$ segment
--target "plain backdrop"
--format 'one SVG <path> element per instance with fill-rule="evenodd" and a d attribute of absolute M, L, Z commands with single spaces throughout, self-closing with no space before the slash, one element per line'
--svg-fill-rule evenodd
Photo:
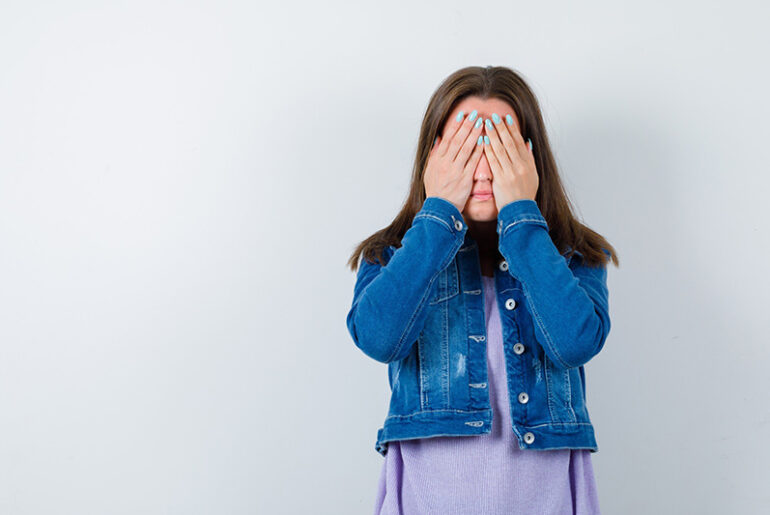
<path fill-rule="evenodd" d="M 390 222 L 405 199 L 420 125 L 429 97 L 446 76 L 465 65 L 508 65 L 527 78 L 539 99 L 562 176 L 582 220 L 616 246 L 622 266 L 608 270 L 612 329 L 603 351 L 586 366 L 587 397 L 600 451 L 592 456 L 604 514 L 760 514 L 770 501 L 770 432 L 768 200 L 770 154 L 767 4 L 762 2 L 302 2 L 161 1 L 71 2 L 4 1 L 0 16 L 0 514 L 370 514 L 383 458 L 373 448 L 389 399 L 387 368 L 356 349 L 345 325 L 356 276 L 344 264 L 357 243 Z"/>

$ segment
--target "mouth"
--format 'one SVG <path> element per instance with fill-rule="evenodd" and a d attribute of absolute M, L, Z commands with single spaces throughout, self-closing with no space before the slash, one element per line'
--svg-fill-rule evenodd
<path fill-rule="evenodd" d="M 481 201 L 485 201 L 490 199 L 494 196 L 493 195 L 490 191 L 486 193 L 476 193 L 472 194 L 472 198 L 475 200 Z"/>

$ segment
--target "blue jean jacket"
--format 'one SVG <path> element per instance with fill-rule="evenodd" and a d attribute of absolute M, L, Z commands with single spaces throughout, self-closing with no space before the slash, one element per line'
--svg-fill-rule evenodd
<path fill-rule="evenodd" d="M 400 248 L 389 246 L 384 253 L 385 266 L 362 259 L 358 270 L 351 307 L 347 316 L 347 327 L 356 346 L 372 359 L 388 364 L 391 398 L 387 416 L 377 435 L 375 450 L 384 456 L 390 441 L 453 435 L 477 435 L 491 432 L 492 411 L 489 398 L 486 354 L 486 326 L 478 245 L 470 236 L 461 213 L 451 202 L 439 197 L 428 197 L 403 237 Z M 512 428 L 522 449 L 546 450 L 565 448 L 582 448 L 599 451 L 586 405 L 584 365 L 601 350 L 610 330 L 606 265 L 587 267 L 578 251 L 569 258 L 560 253 L 549 236 L 548 227 L 535 201 L 524 198 L 505 205 L 498 213 L 497 231 L 502 258 L 495 270 L 496 296 L 501 317 Z"/>

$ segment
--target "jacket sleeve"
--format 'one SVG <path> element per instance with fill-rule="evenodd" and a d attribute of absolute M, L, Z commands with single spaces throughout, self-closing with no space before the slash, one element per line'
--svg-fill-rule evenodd
<path fill-rule="evenodd" d="M 367 356 L 384 363 L 399 360 L 406 356 L 424 327 L 433 284 L 439 273 L 451 263 L 464 240 L 467 229 L 461 213 L 451 202 L 439 197 L 428 197 L 414 218 L 411 226 L 405 233 L 398 249 L 387 251 L 391 256 L 384 266 L 362 258 L 354 288 L 352 305 L 347 315 L 347 328 L 355 343 Z"/>
<path fill-rule="evenodd" d="M 525 299 L 533 319 L 535 334 L 548 357 L 558 366 L 565 368 L 578 367 L 586 363 L 601 350 L 610 330 L 606 263 L 596 267 L 585 266 L 581 254 L 576 253 L 569 264 L 559 252 L 550 237 L 547 223 L 534 200 L 522 199 L 507 204 L 499 211 L 497 228 L 499 249 L 508 264 L 508 272 L 522 283 Z M 610 257 L 610 252 L 603 248 L 604 253 Z"/>

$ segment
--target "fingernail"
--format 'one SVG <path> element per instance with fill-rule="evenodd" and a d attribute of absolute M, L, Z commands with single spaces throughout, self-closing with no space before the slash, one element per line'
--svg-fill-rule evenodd
<path fill-rule="evenodd" d="M 481 145 L 483 141 L 483 136 L 480 135 L 477 142 L 477 145 Z"/>
<path fill-rule="evenodd" d="M 527 138 L 529 139 L 527 140 L 530 151 L 532 150 L 532 146 L 531 139 Z"/>
<path fill-rule="evenodd" d="M 486 128 L 489 129 L 493 129 L 493 127 L 491 121 L 488 119 L 485 120 Z"/>
<path fill-rule="evenodd" d="M 501 121 L 501 119 L 497 113 L 493 113 L 492 116 L 492 118 L 495 124 L 499 124 Z"/>
<path fill-rule="evenodd" d="M 458 122 L 463 120 L 464 111 L 460 111 L 457 116 L 456 119 Z"/>
<path fill-rule="evenodd" d="M 488 136 L 486 135 L 484 135 L 484 141 L 486 145 L 488 145 L 490 144 L 490 140 Z"/>
<path fill-rule="evenodd" d="M 434 144 L 433 144 L 435 147 L 435 143 L 436 144 L 438 140 L 438 136 L 436 136 L 435 140 L 434 138 Z"/>
<path fill-rule="evenodd" d="M 506 121 L 509 126 L 512 126 L 513 124 L 513 117 L 509 114 L 507 115 L 506 116 Z"/>
<path fill-rule="evenodd" d="M 474 121 L 476 119 L 477 115 L 477 110 L 474 109 L 470 114 L 468 118 L 469 118 L 470 121 Z"/>
<path fill-rule="evenodd" d="M 474 128 L 477 129 L 481 127 L 483 122 L 482 123 L 482 118 L 478 118 L 476 121 Z"/>

